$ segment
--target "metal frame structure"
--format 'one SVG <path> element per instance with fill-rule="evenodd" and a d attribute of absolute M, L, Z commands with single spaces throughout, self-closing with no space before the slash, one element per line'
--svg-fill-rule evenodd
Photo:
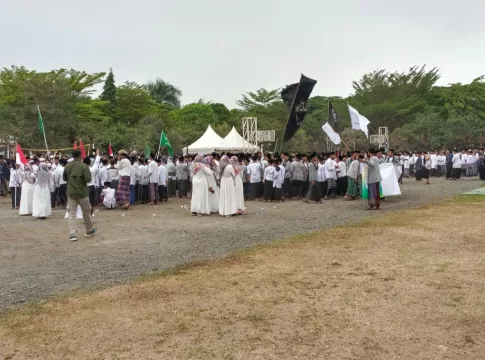
<path fill-rule="evenodd" d="M 386 148 L 387 151 L 390 147 L 389 140 L 388 127 L 379 127 L 378 132 L 379 130 L 379 135 L 383 136 L 383 140 L 385 141 L 379 143 L 379 148 Z M 386 147 L 387 145 L 387 149 Z M 382 138 L 381 139 L 382 141 Z"/>
<path fill-rule="evenodd" d="M 389 140 L 388 127 L 379 127 L 378 130 L 379 131 L 378 135 L 371 135 L 369 140 L 372 143 L 378 144 L 379 148 L 384 148 L 387 150 L 390 148 L 389 144 Z"/>
<path fill-rule="evenodd" d="M 258 144 L 258 139 L 257 118 L 255 117 L 243 117 L 242 120 L 243 138 L 248 142 L 244 144 L 244 152 L 247 153 L 251 151 L 253 150 L 249 148 L 249 144 L 255 145 L 257 148 Z"/>

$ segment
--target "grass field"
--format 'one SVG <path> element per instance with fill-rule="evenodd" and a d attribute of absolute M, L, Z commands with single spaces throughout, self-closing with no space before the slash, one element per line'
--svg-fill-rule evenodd
<path fill-rule="evenodd" d="M 0 318 L 0 359 L 483 359 L 485 352 L 485 280 L 484 196 L 461 196 L 451 201 L 387 214 L 346 226 L 309 234 L 239 252 L 228 259 L 198 264 L 166 273 L 142 277 L 133 283 L 95 291 L 65 295 L 5 313 Z"/>

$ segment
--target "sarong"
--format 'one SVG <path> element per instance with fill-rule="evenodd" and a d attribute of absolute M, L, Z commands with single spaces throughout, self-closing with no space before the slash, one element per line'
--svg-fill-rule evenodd
<path fill-rule="evenodd" d="M 356 197 L 358 193 L 357 191 L 357 187 L 356 180 L 350 177 L 348 177 L 347 180 L 347 196 L 350 197 Z"/>
<path fill-rule="evenodd" d="M 264 185 L 264 201 L 273 200 L 273 181 L 271 181 L 265 180 Z"/>
<path fill-rule="evenodd" d="M 331 195 L 336 195 L 337 189 L 336 185 L 337 187 L 336 179 L 330 178 L 328 179 L 327 180 L 327 188 L 326 197 L 330 196 Z"/>
<path fill-rule="evenodd" d="M 186 197 L 188 192 L 188 188 L 189 182 L 188 180 L 180 180 L 177 182 L 178 188 L 178 196 L 181 197 Z"/>
<path fill-rule="evenodd" d="M 283 196 L 283 189 L 281 188 L 274 187 L 273 192 L 274 190 L 274 199 L 277 201 L 281 201 Z"/>
<path fill-rule="evenodd" d="M 310 201 L 320 202 L 321 200 L 320 187 L 318 182 L 314 182 L 314 184 L 310 184 L 310 187 L 306 194 L 305 198 Z"/>
<path fill-rule="evenodd" d="M 169 179 L 168 182 L 168 196 L 171 197 L 175 197 L 176 195 L 176 180 L 172 179 Z"/>
<path fill-rule="evenodd" d="M 379 207 L 380 205 L 380 199 L 379 182 L 375 183 L 368 184 L 368 202 L 369 206 L 374 207 Z"/>
<path fill-rule="evenodd" d="M 130 176 L 121 176 L 119 180 L 118 186 L 116 192 L 116 201 L 118 206 L 128 204 L 130 203 Z"/>
<path fill-rule="evenodd" d="M 167 201 L 168 199 L 168 190 L 167 186 L 161 185 L 159 185 L 158 188 L 159 196 L 159 200 L 162 201 Z"/>

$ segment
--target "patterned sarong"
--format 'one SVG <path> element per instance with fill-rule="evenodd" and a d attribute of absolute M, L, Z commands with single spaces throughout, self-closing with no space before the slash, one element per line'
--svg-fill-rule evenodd
<path fill-rule="evenodd" d="M 370 206 L 379 207 L 380 205 L 380 198 L 381 198 L 379 185 L 381 184 L 379 183 L 370 183 L 372 184 L 368 184 L 368 203 Z"/>
<path fill-rule="evenodd" d="M 356 197 L 358 193 L 357 191 L 357 187 L 356 180 L 350 177 L 348 177 L 347 190 L 347 196 L 350 197 Z"/>
<path fill-rule="evenodd" d="M 128 204 L 130 203 L 130 176 L 121 176 L 119 180 L 118 186 L 116 192 L 116 201 L 118 206 Z"/>

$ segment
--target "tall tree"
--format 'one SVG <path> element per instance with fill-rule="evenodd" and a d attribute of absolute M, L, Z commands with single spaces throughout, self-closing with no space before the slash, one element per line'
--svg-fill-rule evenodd
<path fill-rule="evenodd" d="M 440 77 L 438 68 L 434 68 L 428 71 L 425 66 L 419 67 L 413 66 L 407 72 L 397 73 L 399 72 L 390 73 L 383 70 L 375 71 L 364 75 L 361 79 L 353 82 L 354 94 L 349 100 L 354 104 L 357 109 L 371 121 L 370 129 L 382 126 L 388 126 L 390 131 L 397 127 L 401 126 L 412 119 L 416 113 L 423 111 L 427 105 L 427 101 L 436 82 Z"/>
<path fill-rule="evenodd" d="M 128 125 L 135 126 L 143 117 L 156 113 L 159 109 L 159 107 L 147 91 L 145 87 L 134 82 L 126 82 L 125 84 L 119 87 L 117 91 L 118 95 L 117 105 L 115 115 L 115 117 L 118 121 Z"/>
<path fill-rule="evenodd" d="M 181 101 L 182 91 L 178 88 L 158 77 L 155 81 L 147 83 L 146 87 L 149 93 L 157 103 L 166 104 L 170 105 L 176 108 L 181 108 Z"/>
<path fill-rule="evenodd" d="M 104 84 L 102 94 L 100 95 L 100 99 L 106 101 L 108 101 L 113 107 L 116 103 L 117 97 L 117 88 L 115 84 L 114 74 L 113 73 L 112 68 L 110 68 L 110 70 Z"/>
<path fill-rule="evenodd" d="M 280 89 L 268 90 L 262 88 L 254 92 L 248 92 L 247 94 L 243 94 L 241 100 L 236 101 L 236 104 L 245 110 L 249 110 L 255 107 L 270 107 L 276 103 L 281 102 L 280 93 Z"/>

